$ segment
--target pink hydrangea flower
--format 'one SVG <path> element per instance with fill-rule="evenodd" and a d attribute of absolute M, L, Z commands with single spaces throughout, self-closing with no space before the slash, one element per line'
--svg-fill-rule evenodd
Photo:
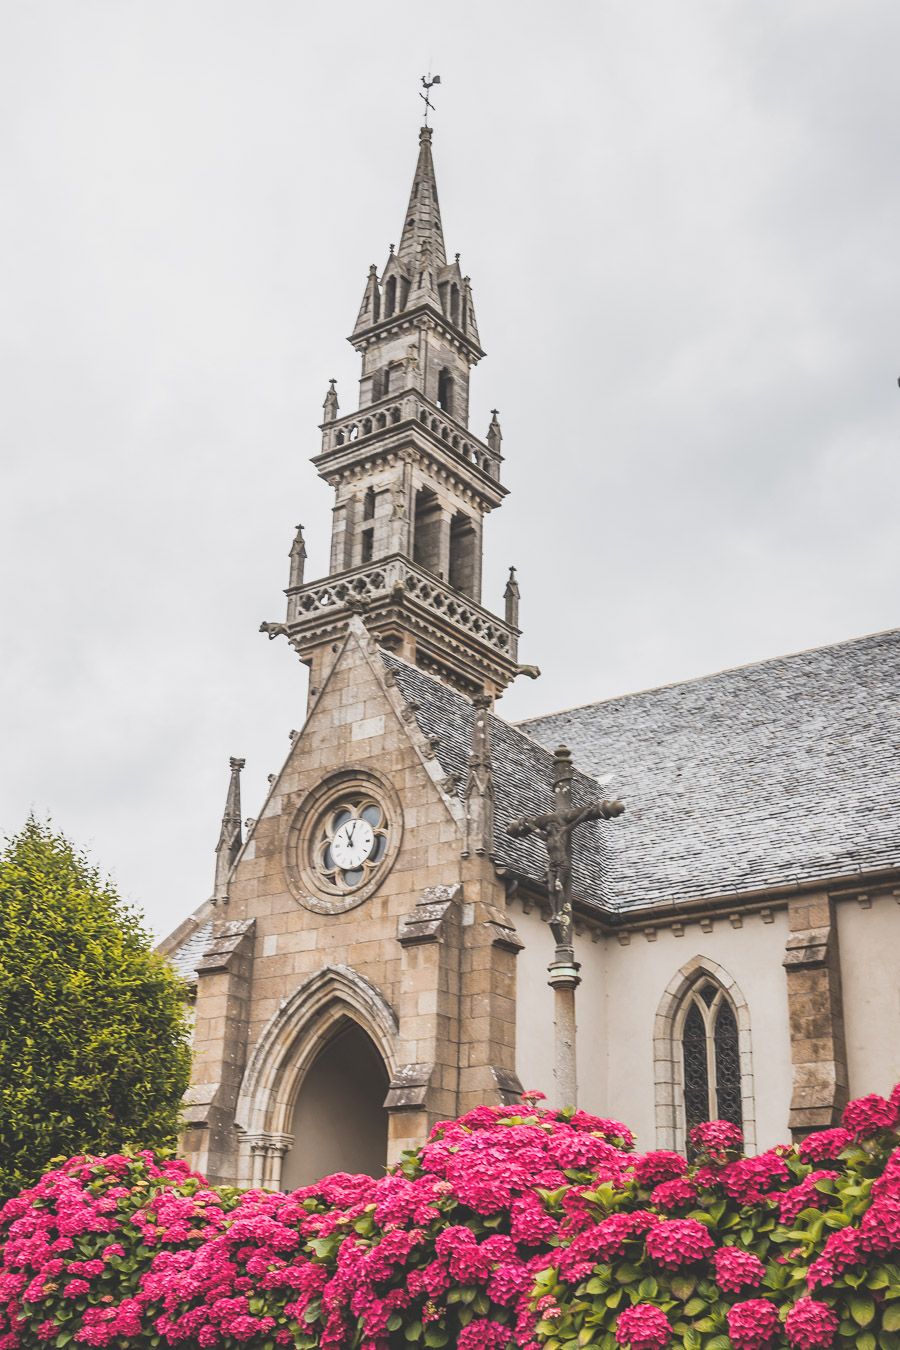
<path fill-rule="evenodd" d="M 852 1140 L 852 1133 L 841 1126 L 830 1129 L 811 1133 L 799 1144 L 799 1157 L 806 1163 L 816 1163 L 836 1160 L 842 1152 Z"/>
<path fill-rule="evenodd" d="M 673 1180 L 660 1183 L 653 1190 L 650 1196 L 651 1202 L 659 1208 L 668 1212 L 692 1208 L 697 1204 L 697 1192 L 695 1186 L 685 1177 L 680 1177 Z"/>
<path fill-rule="evenodd" d="M 860 1230 L 860 1239 L 863 1249 L 870 1253 L 884 1254 L 900 1249 L 900 1195 L 880 1192 L 863 1217 Z"/>
<path fill-rule="evenodd" d="M 631 1350 L 663 1350 L 671 1338 L 671 1326 L 664 1312 L 654 1305 L 643 1303 L 625 1309 L 620 1313 L 616 1323 L 615 1338 L 619 1345 L 631 1346 Z"/>
<path fill-rule="evenodd" d="M 754 1157 L 738 1159 L 728 1164 L 720 1172 L 718 1182 L 727 1195 L 741 1204 L 758 1205 L 768 1193 L 779 1188 L 790 1179 L 790 1173 L 784 1160 L 776 1150 L 769 1151 Z"/>
<path fill-rule="evenodd" d="M 785 1323 L 785 1330 L 789 1344 L 803 1350 L 828 1350 L 832 1344 L 839 1325 L 839 1317 L 830 1307 L 807 1296 L 798 1300 L 788 1313 Z"/>
<path fill-rule="evenodd" d="M 717 1283 L 723 1291 L 736 1293 L 746 1286 L 760 1286 L 765 1274 L 765 1267 L 756 1255 L 733 1246 L 720 1247 L 715 1253 L 714 1259 Z"/>
<path fill-rule="evenodd" d="M 634 1158 L 633 1167 L 635 1178 L 642 1187 L 651 1188 L 659 1184 L 681 1177 L 687 1172 L 688 1166 L 687 1160 L 681 1155 L 675 1152 L 666 1150 L 655 1150 Z"/>
<path fill-rule="evenodd" d="M 820 1256 L 810 1265 L 807 1275 L 807 1282 L 810 1289 L 832 1285 L 837 1274 L 860 1263 L 864 1258 L 861 1233 L 859 1229 L 848 1227 L 833 1233 L 827 1238 Z"/>
<path fill-rule="evenodd" d="M 827 1203 L 827 1193 L 818 1189 L 818 1182 L 826 1179 L 837 1180 L 840 1175 L 832 1170 L 814 1170 L 803 1181 L 783 1193 L 779 1202 L 779 1216 L 782 1223 L 791 1225 L 801 1211 L 808 1208 L 823 1209 Z"/>
<path fill-rule="evenodd" d="M 690 1143 L 697 1152 L 703 1152 L 715 1159 L 720 1159 L 729 1152 L 739 1152 L 743 1147 L 743 1134 L 740 1128 L 725 1119 L 700 1123 L 690 1131 Z"/>
<path fill-rule="evenodd" d="M 736 1350 L 761 1350 L 771 1342 L 780 1331 L 780 1322 L 776 1308 L 766 1300 L 757 1298 L 735 1303 L 728 1311 L 727 1318 L 729 1335 Z"/>
<path fill-rule="evenodd" d="M 459 1331 L 456 1342 L 457 1350 L 502 1350 L 512 1341 L 512 1330 L 509 1326 L 487 1319 L 473 1319 L 473 1320 Z"/>
<path fill-rule="evenodd" d="M 658 1265 L 668 1269 L 678 1269 L 685 1265 L 693 1264 L 706 1258 L 714 1249 L 714 1242 L 706 1227 L 697 1220 L 687 1219 L 660 1220 L 648 1233 L 646 1239 L 647 1252 Z"/>
<path fill-rule="evenodd" d="M 897 1111 L 894 1105 L 878 1094 L 873 1093 L 849 1102 L 844 1110 L 842 1118 L 844 1125 L 859 1138 L 866 1138 L 885 1129 L 891 1129 L 897 1122 Z"/>
<path fill-rule="evenodd" d="M 634 1133 L 621 1122 L 613 1119 L 597 1117 L 578 1109 L 572 1115 L 569 1123 L 574 1128 L 602 1136 L 608 1142 L 626 1150 L 632 1149 L 634 1145 Z"/>

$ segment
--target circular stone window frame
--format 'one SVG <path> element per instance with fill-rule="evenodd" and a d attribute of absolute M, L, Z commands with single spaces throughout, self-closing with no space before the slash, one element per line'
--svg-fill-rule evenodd
<path fill-rule="evenodd" d="M 295 811 L 286 837 L 284 857 L 287 882 L 293 898 L 306 908 L 318 914 L 335 915 L 346 912 L 362 904 L 377 890 L 391 870 L 399 853 L 403 834 L 403 814 L 399 796 L 390 781 L 373 770 L 348 767 L 331 774 L 305 796 Z M 384 856 L 367 882 L 341 895 L 326 890 L 312 860 L 312 852 L 321 820 L 326 813 L 337 808 L 343 800 L 355 792 L 370 794 L 381 808 L 388 825 L 388 843 Z"/>

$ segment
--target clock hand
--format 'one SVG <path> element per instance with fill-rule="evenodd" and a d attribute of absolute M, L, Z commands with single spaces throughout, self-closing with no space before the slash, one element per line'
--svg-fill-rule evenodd
<path fill-rule="evenodd" d="M 352 846 L 354 831 L 355 833 L 356 822 L 350 823 L 345 827 L 347 831 L 347 842 L 348 846 Z"/>

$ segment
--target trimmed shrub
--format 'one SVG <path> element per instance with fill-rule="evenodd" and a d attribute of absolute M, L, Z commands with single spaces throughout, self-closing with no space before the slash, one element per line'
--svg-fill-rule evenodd
<path fill-rule="evenodd" d="M 693 1137 L 696 1162 L 664 1150 L 635 1155 L 626 1126 L 581 1112 L 546 1112 L 530 1093 L 519 1107 L 479 1108 L 434 1130 L 428 1143 L 380 1179 L 340 1174 L 288 1195 L 211 1188 L 182 1163 L 161 1161 L 151 1154 L 73 1159 L 0 1209 L 0 1350 L 38 1346 L 174 1346 L 384 1350 L 461 1349 L 662 1350 L 669 1344 L 691 1350 L 824 1350 L 841 1343 L 864 1350 L 900 1350 L 900 1152 L 897 1142 L 899 1091 L 888 1100 L 872 1096 L 850 1104 L 843 1127 L 749 1158 L 740 1155 L 740 1135 L 723 1121 L 699 1127 Z"/>
<path fill-rule="evenodd" d="M 65 838 L 33 819 L 0 853 L 0 1199 L 37 1179 L 53 1159 L 88 1150 L 100 1152 L 124 1147 L 161 1147 L 175 1143 L 183 1093 L 189 1077 L 190 1055 L 182 987 L 170 965 L 151 950 L 151 941 L 135 914 Z"/>

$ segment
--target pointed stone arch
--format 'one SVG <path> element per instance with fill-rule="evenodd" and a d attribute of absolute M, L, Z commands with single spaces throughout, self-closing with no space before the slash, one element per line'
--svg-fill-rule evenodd
<path fill-rule="evenodd" d="M 282 1158 L 294 1141 L 290 1133 L 293 1110 L 303 1081 L 328 1043 L 348 1024 L 353 1024 L 366 1034 L 383 1061 L 387 1077 L 392 1080 L 397 1070 L 398 1019 L 388 1001 L 372 983 L 350 967 L 330 964 L 309 978 L 283 1003 L 264 1028 L 247 1063 L 240 1090 L 235 1123 L 241 1134 L 240 1185 L 263 1185 L 276 1190 L 280 1183 Z"/>
<path fill-rule="evenodd" d="M 691 992 L 701 980 L 709 980 L 721 988 L 730 1004 L 737 1022 L 744 1138 L 747 1153 L 755 1152 L 756 1136 L 750 1012 L 748 1003 L 734 978 L 718 963 L 704 955 L 696 955 L 681 967 L 666 987 L 657 1009 L 654 1025 L 654 1071 L 657 1147 L 684 1151 L 686 1145 L 683 1100 L 684 1086 L 681 1038 Z"/>

